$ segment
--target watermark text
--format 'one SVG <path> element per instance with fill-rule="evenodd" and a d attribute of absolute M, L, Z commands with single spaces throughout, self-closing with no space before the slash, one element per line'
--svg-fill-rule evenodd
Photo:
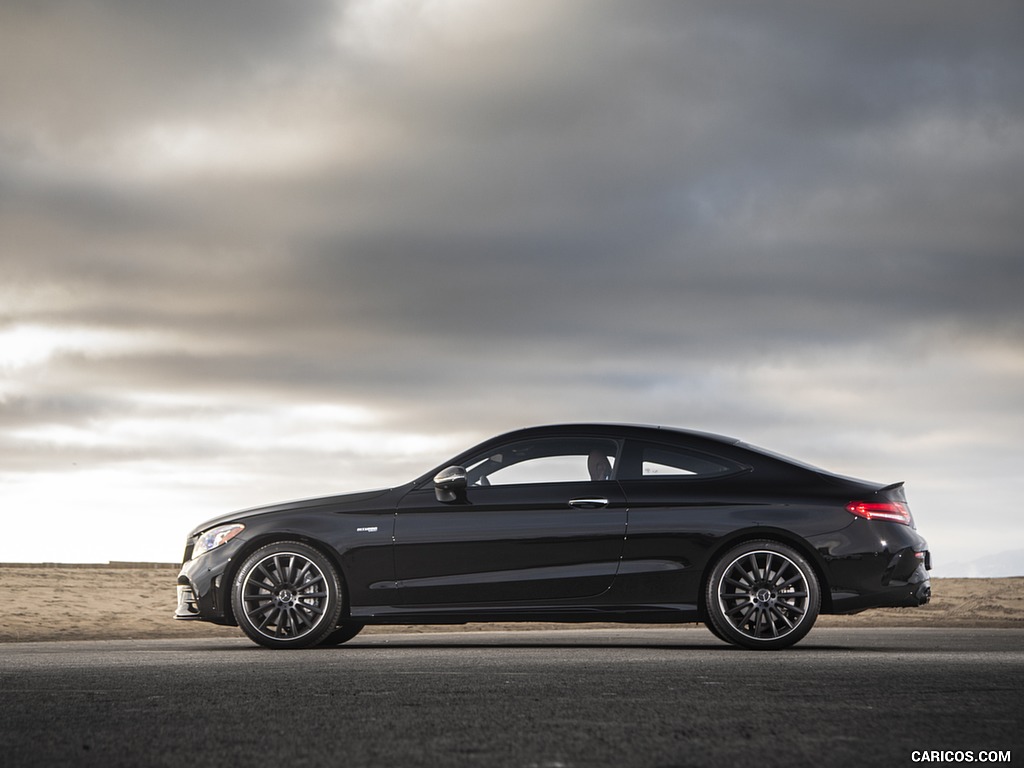
<path fill-rule="evenodd" d="M 911 753 L 911 761 L 917 763 L 1012 763 L 1011 750 L 916 750 Z"/>

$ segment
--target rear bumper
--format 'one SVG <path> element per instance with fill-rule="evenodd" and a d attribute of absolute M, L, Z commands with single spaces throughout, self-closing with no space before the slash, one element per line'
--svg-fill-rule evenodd
<path fill-rule="evenodd" d="M 908 573 L 904 570 L 895 577 L 891 568 L 885 568 L 877 586 L 855 591 L 841 588 L 833 589 L 831 596 L 832 608 L 830 612 L 835 614 L 854 613 L 870 608 L 891 607 L 916 607 L 924 605 L 930 601 L 931 593 L 930 579 L 925 564 L 928 559 L 926 550 L 921 559 L 914 550 L 907 550 L 897 556 L 901 562 L 908 559 L 915 562 L 913 569 Z"/>
<path fill-rule="evenodd" d="M 869 608 L 892 607 L 917 607 L 929 602 L 931 594 L 929 571 L 931 564 L 931 555 L 926 542 L 914 529 L 900 524 L 859 520 L 845 530 L 847 537 L 843 543 L 830 549 L 825 557 L 829 574 L 831 607 L 825 612 L 838 614 L 858 612 Z"/>
<path fill-rule="evenodd" d="M 919 582 L 896 582 L 879 591 L 865 594 L 843 591 L 832 591 L 832 609 L 829 613 L 838 614 L 850 614 L 873 608 L 896 607 L 919 607 L 929 602 L 931 594 L 930 580 L 926 576 Z"/>

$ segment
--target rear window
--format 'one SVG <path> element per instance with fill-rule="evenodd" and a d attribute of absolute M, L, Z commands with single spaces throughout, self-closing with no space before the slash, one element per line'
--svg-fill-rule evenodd
<path fill-rule="evenodd" d="M 736 446 L 740 448 L 764 455 L 774 459 L 818 473 L 825 474 L 831 474 L 829 471 L 801 460 L 767 449 L 745 442 L 737 442 Z"/>
<path fill-rule="evenodd" d="M 630 479 L 648 479 L 671 478 L 677 479 L 711 477 L 739 472 L 743 467 L 728 460 L 702 453 L 668 446 L 652 444 L 634 444 L 634 450 L 630 451 L 629 466 L 623 469 Z"/>

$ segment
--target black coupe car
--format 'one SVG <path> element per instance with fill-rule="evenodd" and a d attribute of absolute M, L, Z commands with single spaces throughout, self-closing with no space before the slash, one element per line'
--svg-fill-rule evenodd
<path fill-rule="evenodd" d="M 345 642 L 368 624 L 428 624 L 500 621 L 703 623 L 722 640 L 751 649 L 777 649 L 793 645 L 808 633 L 820 613 L 853 613 L 872 607 L 922 605 L 930 599 L 929 556 L 926 542 L 917 532 L 900 482 L 888 485 L 842 477 L 723 436 L 671 428 L 591 424 L 534 427 L 492 438 L 409 483 L 395 488 L 299 501 L 239 512 L 209 521 L 189 535 L 179 579 L 176 618 L 239 626 L 255 642 L 271 648 L 300 648 Z"/>

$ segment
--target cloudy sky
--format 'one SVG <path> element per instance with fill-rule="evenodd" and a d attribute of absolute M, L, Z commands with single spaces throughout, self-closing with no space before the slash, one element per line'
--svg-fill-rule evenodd
<path fill-rule="evenodd" d="M 189 528 L 216 513 L 272 501 L 403 482 L 478 439 L 530 423 L 582 420 L 664 423 L 734 435 L 835 470 L 885 482 L 905 480 L 911 505 L 940 566 L 1024 547 L 1024 49 L 1024 7 L 1018 2 L 921 2 L 781 3 L 422 0 L 143 2 L 139 0 L 5 0 L 0 7 L 0 557 L 0 561 L 177 560 Z"/>

